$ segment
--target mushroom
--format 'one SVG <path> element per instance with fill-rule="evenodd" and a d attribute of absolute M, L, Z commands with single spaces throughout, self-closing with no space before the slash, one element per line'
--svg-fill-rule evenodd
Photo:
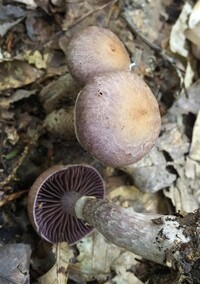
<path fill-rule="evenodd" d="M 49 242 L 54 243 L 65 241 L 71 245 L 73 244 L 92 231 L 92 227 L 86 224 L 81 219 L 77 219 L 75 214 L 74 207 L 75 202 L 83 195 L 90 196 L 94 196 L 98 198 L 104 198 L 104 183 L 99 173 L 92 167 L 84 165 L 73 165 L 65 166 L 59 165 L 61 166 L 54 166 L 48 169 L 39 176 L 31 187 L 28 197 L 28 212 L 31 223 L 41 237 L 42 237 Z"/>
<path fill-rule="evenodd" d="M 106 72 L 114 70 L 119 70 L 123 69 L 128 70 L 131 63 L 126 49 L 123 44 L 115 34 L 109 30 L 99 27 L 91 26 L 82 30 L 73 36 L 68 45 L 65 51 L 66 53 L 66 60 L 67 66 L 72 77 L 82 85 L 83 85 L 92 77 L 97 74 Z"/>
<path fill-rule="evenodd" d="M 81 145 L 95 158 L 109 166 L 118 167 L 129 165 L 134 163 L 141 159 L 144 155 L 148 153 L 155 144 L 159 134 L 161 121 L 158 104 L 150 89 L 140 77 L 127 71 L 120 70 L 98 75 L 89 81 L 78 95 L 75 106 L 75 128 L 76 136 Z"/>
<path fill-rule="evenodd" d="M 41 236 L 51 242 L 67 241 L 70 245 L 76 242 L 82 237 L 92 231 L 91 226 L 95 228 L 114 244 L 139 255 L 147 259 L 170 266 L 178 264 L 182 264 L 187 255 L 191 257 L 196 253 L 199 242 L 198 223 L 200 214 L 200 210 L 191 216 L 191 221 L 181 220 L 180 218 L 168 215 L 166 216 L 154 214 L 150 215 L 132 212 L 103 199 L 104 195 L 104 185 L 102 179 L 97 171 L 91 167 L 83 165 L 73 165 L 69 166 L 54 166 L 40 175 L 31 188 L 28 198 L 28 209 L 30 218 L 34 226 Z"/>

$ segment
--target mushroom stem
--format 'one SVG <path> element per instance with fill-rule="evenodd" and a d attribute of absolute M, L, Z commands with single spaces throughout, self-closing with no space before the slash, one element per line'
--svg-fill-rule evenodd
<path fill-rule="evenodd" d="M 191 247 L 192 232 L 186 235 L 185 230 L 185 226 L 181 225 L 177 217 L 169 215 L 166 216 L 162 215 L 152 215 L 131 212 L 106 200 L 83 196 L 75 203 L 75 210 L 77 217 L 86 221 L 90 225 L 94 227 L 110 241 L 116 245 L 152 261 L 169 266 L 176 267 L 185 256 L 183 251 L 185 251 L 185 247 L 189 246 L 189 242 Z M 169 259 L 169 252 L 171 253 Z"/>

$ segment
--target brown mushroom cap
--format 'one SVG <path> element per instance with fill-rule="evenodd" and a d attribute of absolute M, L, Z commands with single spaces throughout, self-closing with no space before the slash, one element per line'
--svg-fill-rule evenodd
<path fill-rule="evenodd" d="M 27 204 L 29 217 L 32 224 L 39 235 L 49 242 L 54 243 L 65 241 L 67 241 L 70 246 L 92 231 L 92 227 L 88 225 L 82 220 L 76 217 L 74 206 L 76 201 L 83 196 L 93 196 L 100 199 L 104 198 L 104 194 L 105 190 L 104 183 L 99 173 L 93 167 L 84 165 L 72 165 L 68 166 L 54 166 L 44 172 L 36 179 L 29 192 Z"/>
<path fill-rule="evenodd" d="M 129 56 L 126 49 L 123 44 L 115 34 L 109 30 L 99 27 L 91 26 L 83 30 L 82 30 L 72 37 L 68 45 L 66 52 L 66 57 L 68 69 L 71 74 L 80 84 L 84 85 L 89 79 L 95 75 L 109 71 L 116 70 L 129 69 L 130 61 Z"/>
<path fill-rule="evenodd" d="M 144 81 L 138 76 L 126 71 L 117 71 L 99 75 L 95 77 L 82 89 L 77 98 L 75 109 L 75 129 L 77 138 L 81 145 L 95 158 L 109 166 L 118 167 L 128 165 L 136 162 L 149 152 L 154 145 L 159 134 L 161 119 L 158 104 L 150 89 Z"/>

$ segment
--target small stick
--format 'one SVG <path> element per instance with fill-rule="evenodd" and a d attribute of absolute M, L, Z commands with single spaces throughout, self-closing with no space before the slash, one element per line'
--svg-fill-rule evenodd
<path fill-rule="evenodd" d="M 27 193 L 27 190 L 23 190 L 23 191 L 18 192 L 8 195 L 4 195 L 2 200 L 0 200 L 0 207 L 8 203 L 9 202 L 14 200 L 20 197 L 25 193 Z"/>
<path fill-rule="evenodd" d="M 12 173 L 5 178 L 6 179 L 1 182 L 0 183 L 0 188 L 4 189 L 5 192 L 8 189 L 4 187 L 16 179 L 16 175 L 17 171 L 22 164 L 25 159 L 27 156 L 30 150 L 32 145 L 35 144 L 38 139 L 40 135 L 40 129 L 36 130 L 36 134 L 35 135 L 29 144 L 25 146 L 25 147 L 21 156 L 17 162 L 15 166 L 12 171 Z"/>

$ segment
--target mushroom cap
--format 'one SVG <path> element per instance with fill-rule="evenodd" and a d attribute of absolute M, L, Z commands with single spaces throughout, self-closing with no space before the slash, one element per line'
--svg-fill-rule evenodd
<path fill-rule="evenodd" d="M 105 189 L 103 180 L 97 170 L 90 166 L 82 165 L 75 165 L 63 166 L 54 166 L 48 169 L 39 176 L 31 187 L 28 197 L 28 212 L 31 223 L 40 236 L 49 242 L 54 243 L 65 241 L 70 245 L 74 244 L 83 237 L 93 231 L 93 228 L 85 223 L 84 221 L 76 217 L 74 207 L 76 201 L 83 196 L 93 196 L 100 199 L 104 198 Z"/>
<path fill-rule="evenodd" d="M 121 69 L 129 70 L 129 66 L 131 63 L 126 49 L 123 44 L 120 40 L 114 33 L 109 30 L 99 27 L 93 26 L 84 29 L 74 35 L 70 41 L 66 50 L 66 60 L 68 68 L 70 73 L 80 84 L 84 85 L 89 79 L 95 75 L 109 71 L 116 70 L 123 70 Z"/>
<path fill-rule="evenodd" d="M 149 152 L 154 145 L 159 134 L 161 121 L 158 103 L 147 84 L 138 76 L 127 71 L 116 71 L 99 75 L 90 80 L 86 86 L 82 89 L 77 98 L 75 108 L 75 130 L 77 138 L 81 145 L 95 158 L 109 166 L 118 167 L 132 164 L 136 162 Z"/>

